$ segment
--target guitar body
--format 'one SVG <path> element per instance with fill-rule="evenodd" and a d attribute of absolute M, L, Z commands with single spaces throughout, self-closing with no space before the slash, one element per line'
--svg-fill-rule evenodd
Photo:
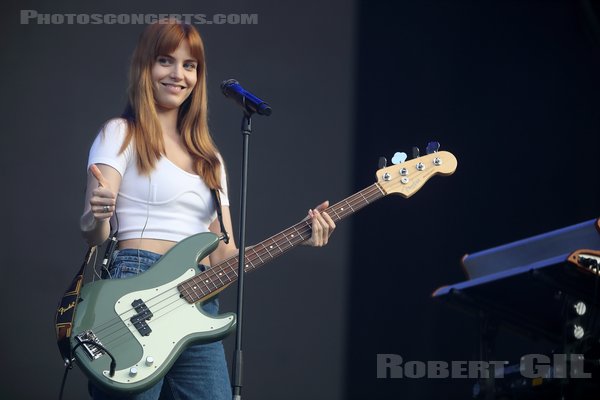
<path fill-rule="evenodd" d="M 229 313 L 214 317 L 206 315 L 201 308 L 201 302 L 191 304 L 182 297 L 178 285 L 200 273 L 198 263 L 218 246 L 219 238 L 211 233 L 201 233 L 185 239 L 176 245 L 146 272 L 131 278 L 96 281 L 82 287 L 80 301 L 76 309 L 71 338 L 71 349 L 76 348 L 74 355 L 79 365 L 96 386 L 105 391 L 130 394 L 147 390 L 160 380 L 186 347 L 195 343 L 208 343 L 222 339 L 235 328 L 235 314 Z M 112 354 L 116 362 L 114 376 L 110 376 L 111 358 L 100 348 L 84 341 L 96 341 Z"/>

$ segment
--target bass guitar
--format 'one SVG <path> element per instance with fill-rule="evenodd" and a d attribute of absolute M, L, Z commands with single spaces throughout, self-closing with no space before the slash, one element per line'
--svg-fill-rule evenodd
<path fill-rule="evenodd" d="M 214 317 L 205 314 L 199 305 L 238 279 L 238 257 L 232 257 L 205 271 L 199 270 L 198 263 L 219 245 L 219 237 L 212 233 L 200 233 L 187 238 L 177 244 L 146 272 L 132 278 L 97 281 L 83 286 L 75 312 L 72 332 L 69 341 L 74 358 L 91 381 L 103 390 L 123 394 L 133 394 L 150 388 L 166 373 L 182 351 L 191 344 L 212 342 L 222 339 L 235 328 L 236 320 L 235 313 L 226 313 Z M 398 194 L 406 198 L 414 194 L 434 175 L 451 175 L 457 167 L 457 159 L 450 152 L 436 152 L 405 162 L 405 153 L 396 153 L 402 162 L 377 170 L 375 183 L 329 207 L 326 211 L 334 221 L 339 221 L 388 194 Z M 311 220 L 304 220 L 246 250 L 244 270 L 250 272 L 308 239 L 311 233 Z"/>

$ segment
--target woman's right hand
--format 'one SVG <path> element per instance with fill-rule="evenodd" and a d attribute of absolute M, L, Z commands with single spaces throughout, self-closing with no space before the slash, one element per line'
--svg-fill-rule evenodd
<path fill-rule="evenodd" d="M 116 196 L 114 192 L 110 190 L 110 186 L 106 178 L 102 174 L 99 168 L 94 163 L 90 167 L 90 171 L 98 182 L 98 187 L 92 191 L 92 195 L 89 202 L 95 220 L 100 221 L 110 219 L 114 213 L 116 201 Z"/>

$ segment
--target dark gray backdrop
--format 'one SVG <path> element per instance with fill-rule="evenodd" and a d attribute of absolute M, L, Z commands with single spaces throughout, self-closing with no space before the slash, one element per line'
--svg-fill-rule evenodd
<path fill-rule="evenodd" d="M 255 118 L 251 142 L 247 244 L 255 243 L 302 219 L 310 208 L 326 199 L 335 200 L 347 196 L 350 185 L 354 14 L 352 2 L 334 1 L 327 4 L 295 2 L 241 1 L 104 2 L 100 3 L 30 1 L 2 6 L 2 109 L 4 129 L 0 161 L 4 172 L 2 260 L 4 324 L 0 338 L 2 344 L 0 397 L 4 399 L 37 399 L 57 397 L 63 368 L 54 344 L 52 320 L 56 302 L 77 268 L 85 248 L 78 231 L 78 219 L 82 211 L 87 151 L 102 121 L 119 114 L 124 106 L 129 57 L 143 25 L 19 25 L 19 9 L 34 9 L 41 13 L 213 13 L 259 14 L 257 25 L 197 25 L 205 40 L 207 56 L 210 126 L 227 164 L 234 222 L 237 233 L 241 144 L 240 125 L 242 111 L 220 94 L 219 83 L 233 77 L 274 106 L 271 118 Z M 244 397 L 250 398 L 298 398 L 340 398 L 342 387 L 349 224 L 339 228 L 332 244 L 323 250 L 300 248 L 247 278 Z M 71 374 L 64 399 L 82 399 L 86 394 L 84 376 L 77 370 Z M 223 310 L 234 311 L 234 288 L 222 295 Z M 234 341 L 228 340 L 226 346 L 230 352 Z"/>

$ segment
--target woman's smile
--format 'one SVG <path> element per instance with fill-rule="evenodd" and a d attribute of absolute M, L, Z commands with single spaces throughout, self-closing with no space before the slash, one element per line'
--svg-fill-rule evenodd
<path fill-rule="evenodd" d="M 186 100 L 191 93 L 197 82 L 198 62 L 191 54 L 189 46 L 187 42 L 183 41 L 172 53 L 158 56 L 152 68 L 151 73 L 154 89 L 154 94 L 155 100 L 158 106 L 163 109 L 176 109 Z"/>

